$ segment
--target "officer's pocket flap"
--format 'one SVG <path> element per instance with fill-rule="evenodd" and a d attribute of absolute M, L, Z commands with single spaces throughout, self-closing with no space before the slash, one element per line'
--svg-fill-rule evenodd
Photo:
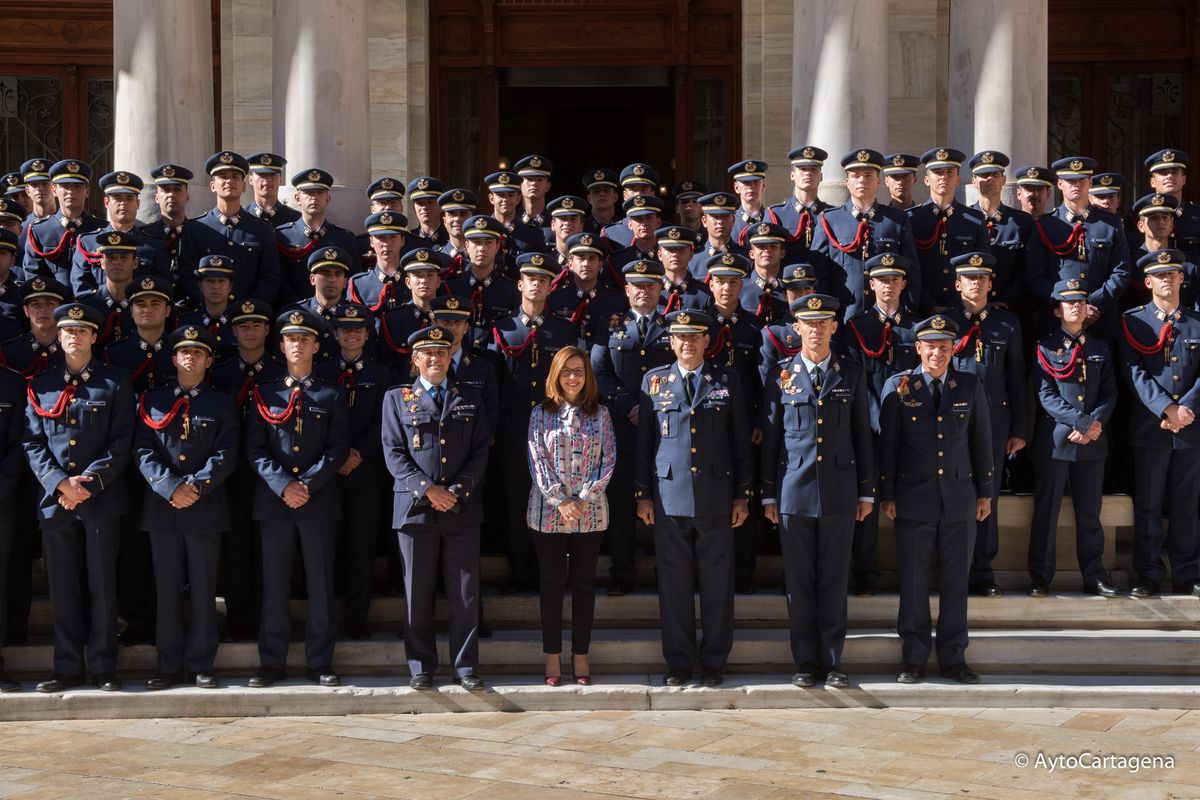
<path fill-rule="evenodd" d="M 672 475 L 672 466 L 671 461 L 667 458 L 660 458 L 656 460 L 656 469 L 658 477 L 665 479 L 671 479 Z"/>

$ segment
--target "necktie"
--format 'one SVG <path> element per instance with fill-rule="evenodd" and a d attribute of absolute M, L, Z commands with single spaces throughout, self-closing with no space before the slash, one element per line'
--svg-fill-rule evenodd
<path fill-rule="evenodd" d="M 812 371 L 811 375 L 811 379 L 813 386 L 815 392 L 819 394 L 821 391 L 823 384 L 823 379 L 824 375 L 823 371 L 819 366 L 815 366 Z"/>
<path fill-rule="evenodd" d="M 648 325 L 648 318 L 644 316 L 639 316 L 637 323 L 640 338 L 644 340 L 647 333 Z"/>
<path fill-rule="evenodd" d="M 933 402 L 936 409 L 940 408 L 942 393 L 942 381 L 939 377 L 931 382 L 931 387 Z"/>
<path fill-rule="evenodd" d="M 440 410 L 442 408 L 443 392 L 442 388 L 439 384 L 431 388 L 431 395 L 436 407 Z"/>
<path fill-rule="evenodd" d="M 696 391 L 696 375 L 694 372 L 688 374 L 685 379 L 685 400 L 690 405 L 693 403 Z"/>

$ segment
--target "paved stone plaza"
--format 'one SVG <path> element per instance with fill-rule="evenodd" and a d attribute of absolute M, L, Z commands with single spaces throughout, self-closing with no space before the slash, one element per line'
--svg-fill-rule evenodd
<path fill-rule="evenodd" d="M 670 798 L 944 798 L 948 796 L 1021 800 L 1076 798 L 1151 800 L 1200 798 L 1200 711 L 1047 709 L 825 709 L 821 710 L 472 713 L 362 716 L 18 722 L 0 724 L 0 798 L 114 797 L 215 798 L 475 798 Z M 1050 759 L 1089 758 L 1161 756 L 1160 765 L 1136 769 L 1118 764 L 1050 767 Z"/>

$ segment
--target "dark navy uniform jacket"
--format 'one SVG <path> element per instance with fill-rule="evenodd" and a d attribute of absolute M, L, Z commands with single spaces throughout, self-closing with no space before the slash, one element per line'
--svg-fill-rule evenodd
<path fill-rule="evenodd" d="M 801 257 L 810 250 L 819 218 L 819 213 L 834 207 L 818 198 L 811 206 L 804 206 L 794 195 L 785 201 L 769 206 L 779 223 L 785 228 L 792 239 L 786 246 L 789 256 Z"/>
<path fill-rule="evenodd" d="M 520 307 L 521 297 L 515 282 L 503 274 L 498 264 L 487 278 L 480 280 L 469 267 L 458 277 L 451 280 L 448 285 L 451 294 L 471 299 L 474 311 L 471 320 L 471 326 L 467 335 L 473 348 L 478 351 L 486 350 L 492 342 L 492 328 L 497 320 L 515 314 Z"/>
<path fill-rule="evenodd" d="M 958 324 L 959 338 L 956 342 L 952 368 L 959 373 L 973 373 L 979 377 L 994 412 L 1009 411 L 1009 431 L 992 430 L 995 437 L 1027 439 L 1025 365 L 1021 350 L 1022 336 L 1019 318 L 1012 312 L 989 306 L 970 319 L 960 303 L 946 309 L 945 316 Z M 997 424 L 998 416 L 992 416 L 993 426 Z M 971 332 L 976 323 L 980 332 Z"/>
<path fill-rule="evenodd" d="M 663 282 L 664 288 L 659 300 L 659 310 L 664 314 L 683 309 L 690 309 L 708 311 L 713 303 L 712 295 L 707 285 L 688 273 L 682 282 L 674 283 L 664 276 Z"/>
<path fill-rule="evenodd" d="M 399 529 L 408 525 L 431 525 L 439 528 L 482 525 L 482 485 L 488 462 L 491 434 L 481 396 L 472 388 L 448 380 L 440 409 L 418 379 L 413 385 L 394 388 L 384 398 L 382 439 L 386 464 L 394 480 L 393 528 Z M 431 485 L 442 485 L 459 498 L 460 504 L 449 512 L 436 512 L 424 497 Z"/>
<path fill-rule="evenodd" d="M 940 406 L 934 407 L 928 376 L 919 367 L 888 378 L 882 403 L 879 457 L 879 496 L 881 501 L 895 501 L 899 518 L 930 522 L 959 522 L 975 520 L 977 498 L 990 497 L 993 478 L 992 447 L 988 401 L 982 384 L 974 375 L 949 369 L 944 375 Z"/>
<path fill-rule="evenodd" d="M 905 309 L 900 309 L 889 318 L 876 306 L 858 314 L 846 321 L 842 338 L 847 356 L 865 370 L 871 413 L 871 424 L 875 433 L 879 433 L 880 411 L 884 386 L 890 376 L 916 368 L 919 361 L 916 353 L 913 326 L 916 321 Z"/>
<path fill-rule="evenodd" d="M 84 211 L 78 219 L 69 221 L 59 213 L 30 224 L 24 238 L 24 257 L 21 265 L 26 280 L 38 276 L 54 279 L 67 286 L 71 286 L 72 265 L 78 238 L 99 229 L 105 225 L 104 221 Z"/>
<path fill-rule="evenodd" d="M 350 447 L 357 450 L 363 458 L 362 462 L 350 475 L 351 480 L 381 481 L 387 477 L 380 440 L 382 402 L 385 393 L 398 382 L 391 369 L 364 356 L 350 363 L 340 357 L 318 364 L 316 370 L 322 381 L 341 388 L 349 414 Z"/>
<path fill-rule="evenodd" d="M 95 291 L 104 280 L 100 253 L 96 251 L 100 237 L 115 230 L 109 224 L 96 231 L 79 236 L 73 253 L 71 267 L 71 289 L 78 296 Z M 138 227 L 131 233 L 137 241 L 135 279 L 150 274 L 172 277 L 170 258 L 165 247 L 165 242 L 145 237 Z"/>
<path fill-rule="evenodd" d="M 844 205 L 824 211 L 818 220 L 812 247 L 812 252 L 825 257 L 816 265 L 818 273 L 818 291 L 824 291 L 840 300 L 842 310 L 841 319 L 847 319 L 875 302 L 866 296 L 868 291 L 865 264 L 869 258 L 882 252 L 892 252 L 905 256 L 912 265 L 920 263 L 908 217 L 905 212 L 876 203 L 867 211 L 863 236 L 859 235 L 861 222 L 851 200 Z M 911 269 L 908 276 L 904 304 L 911 308 L 919 308 L 922 295 L 921 279 L 916 269 Z"/>
<path fill-rule="evenodd" d="M 295 309 L 305 310 L 311 313 L 323 321 L 324 325 L 318 338 L 320 346 L 315 359 L 320 362 L 337 357 L 340 350 L 340 346 L 334 334 L 334 322 L 341 302 L 330 307 L 325 307 L 320 304 L 315 296 L 311 295 L 305 299 L 287 306 L 280 311 L 281 313 Z"/>
<path fill-rule="evenodd" d="M 629 247 L 633 241 L 633 234 L 627 223 L 625 218 L 622 217 L 603 227 L 600 233 L 601 236 L 613 242 L 619 248 Z"/>
<path fill-rule="evenodd" d="M 1036 353 L 1037 363 L 1033 367 L 1040 407 L 1035 422 L 1035 431 L 1031 447 L 1034 456 L 1065 461 L 1079 461 L 1105 458 L 1108 454 L 1109 432 L 1108 425 L 1116 405 L 1117 391 L 1113 359 L 1108 345 L 1098 337 L 1090 337 L 1085 334 L 1075 338 L 1060 330 L 1039 340 Z M 1102 433 L 1097 441 L 1082 445 L 1068 441 L 1067 437 L 1073 430 L 1084 434 L 1095 420 L 1102 424 Z"/>
<path fill-rule="evenodd" d="M 778 275 L 769 280 L 760 275 L 755 269 L 745 278 L 739 298 L 741 306 L 765 323 L 772 323 L 791 319 L 785 290 Z"/>
<path fill-rule="evenodd" d="M 1200 315 L 1181 307 L 1168 316 L 1153 304 L 1129 309 L 1122 317 L 1123 336 L 1119 341 L 1119 350 L 1125 377 L 1136 395 L 1130 406 L 1130 441 L 1134 447 L 1178 449 L 1200 447 L 1200 425 L 1193 423 L 1176 434 L 1160 427 L 1163 412 L 1171 404 L 1183 405 L 1194 411 L 1200 410 Z M 1163 334 L 1168 321 L 1172 328 Z"/>
<path fill-rule="evenodd" d="M 253 202 L 246 208 L 249 213 L 257 218 L 262 219 L 275 227 L 298 220 L 302 217 L 299 211 L 281 202 L 277 201 L 272 209 L 266 209 Z"/>
<path fill-rule="evenodd" d="M 352 277 L 349 283 L 347 292 L 350 300 L 368 307 L 378 317 L 410 301 L 411 294 L 404 282 L 403 272 L 398 271 L 391 276 L 386 275 L 377 265 L 368 270 Z"/>
<path fill-rule="evenodd" d="M 1061 280 L 1078 279 L 1089 293 L 1088 303 L 1100 309 L 1101 319 L 1091 327 L 1093 335 L 1097 333 L 1110 340 L 1118 334 L 1119 322 L 1117 304 L 1131 276 L 1130 253 L 1122 223 L 1118 217 L 1091 206 L 1087 207 L 1078 219 L 1063 205 L 1037 219 L 1027 244 L 1027 270 L 1030 287 L 1045 316 L 1055 305 L 1050 296 L 1054 284 Z M 1079 237 L 1075 230 L 1081 231 L 1083 248 L 1080 252 Z"/>
<path fill-rule="evenodd" d="M 214 207 L 203 215 L 194 219 L 197 224 L 189 229 L 194 236 L 184 237 L 181 246 L 179 276 L 188 299 L 194 306 L 202 303 L 195 272 L 201 257 L 216 253 L 228 256 L 233 263 L 235 274 L 232 294 L 239 299 L 257 299 L 273 305 L 280 288 L 281 273 L 274 231 L 270 223 L 252 216 L 244 208 L 232 217 L 226 218 Z"/>
<path fill-rule="evenodd" d="M 754 468 L 747 411 L 740 381 L 732 369 L 704 364 L 699 369 L 698 387 L 691 404 L 686 403 L 682 372 L 677 363 L 649 371 L 643 380 L 639 415 L 637 460 L 635 464 L 635 494 L 638 499 L 654 499 L 656 512 L 683 518 L 730 514 L 734 500 L 749 500 L 753 495 Z"/>
<path fill-rule="evenodd" d="M 1026 267 L 1026 250 L 1029 237 L 1033 230 L 1033 218 L 1027 212 L 1001 205 L 994 216 L 988 216 L 977 203 L 969 207 L 983 216 L 990 243 L 990 252 L 996 259 L 989 301 L 1002 304 L 1019 313 L 1028 305 L 1028 293 Z"/>
<path fill-rule="evenodd" d="M 755 424 L 762 396 L 759 357 L 763 324 L 760 319 L 743 307 L 727 318 L 714 307 L 710 312 L 714 320 L 709 329 L 709 345 L 705 353 L 705 360 L 713 365 L 733 369 L 738 375 L 749 423 Z"/>
<path fill-rule="evenodd" d="M 350 444 L 350 428 L 345 400 L 340 388 L 311 375 L 301 380 L 290 377 L 260 385 L 250 402 L 256 405 L 247 416 L 245 439 L 247 455 L 259 475 L 254 498 L 253 517 L 261 521 L 305 523 L 336 522 L 342 517 L 341 500 L 336 475 L 348 456 Z M 298 509 L 289 509 L 282 499 L 283 490 L 295 479 L 304 483 L 310 491 L 310 500 Z M 298 396 L 301 409 L 297 414 L 294 404 L 286 419 L 276 423 L 267 421 L 264 412 L 279 418 L 288 408 L 294 394 Z"/>
<path fill-rule="evenodd" d="M 1145 283 L 1145 275 L 1143 269 L 1138 266 L 1140 260 L 1152 252 L 1147 250 L 1143 240 L 1137 247 L 1131 247 L 1130 262 L 1130 280 L 1118 304 L 1122 313 L 1134 307 L 1152 303 L 1152 296 Z M 1183 280 L 1180 287 L 1181 304 L 1189 309 L 1197 310 L 1197 304 L 1200 299 L 1200 270 L 1190 259 L 1182 263 Z"/>
<path fill-rule="evenodd" d="M 781 513 L 815 518 L 828 514 L 854 514 L 860 497 L 875 498 L 876 483 L 866 376 L 859 365 L 832 353 L 819 395 L 815 392 L 806 365 L 798 355 L 786 370 L 778 371 L 765 386 L 762 456 L 762 498 L 777 503 Z"/>
<path fill-rule="evenodd" d="M 481 354 L 463 349 L 459 351 L 458 360 L 452 355 L 448 377 L 460 386 L 468 386 L 474 388 L 482 397 L 490 432 L 494 434 L 499 424 L 500 413 L 499 384 L 494 364 Z"/>
<path fill-rule="evenodd" d="M 176 369 L 172 361 L 173 352 L 168 342 L 166 333 L 158 342 L 148 343 L 136 334 L 115 342 L 106 348 L 104 358 L 109 365 L 121 370 L 129 376 L 135 393 L 140 394 L 150 389 L 158 389 L 175 381 Z"/>
<path fill-rule="evenodd" d="M 731 232 L 731 239 L 743 246 L 747 245 L 746 240 L 747 236 L 746 231 L 751 227 L 764 222 L 779 224 L 779 219 L 772 208 L 764 205 L 756 212 L 747 212 L 744 207 L 739 206 L 734 213 L 734 222 Z"/>
<path fill-rule="evenodd" d="M 713 257 L 727 253 L 744 256 L 748 259 L 749 255 L 748 249 L 739 244 L 734 240 L 730 240 L 726 245 L 719 247 L 714 246 L 711 241 L 707 241 L 702 245 L 698 246 L 696 251 L 689 263 L 688 269 L 691 275 L 698 280 L 703 281 L 707 276 L 707 263 Z"/>
<path fill-rule="evenodd" d="M 203 306 L 196 310 L 186 311 L 180 315 L 177 327 L 191 325 L 207 328 L 217 340 L 217 350 L 215 354 L 215 359 L 223 359 L 236 354 L 238 347 L 237 341 L 230 320 L 235 311 L 233 305 L 227 305 L 226 309 L 221 314 L 214 314 Z"/>
<path fill-rule="evenodd" d="M 279 305 L 297 302 L 312 295 L 309 270 L 307 264 L 309 256 L 312 252 L 326 246 L 335 246 L 344 250 L 351 257 L 350 276 L 363 271 L 354 234 L 326 220 L 320 228 L 310 229 L 301 219 L 291 222 L 276 225 L 274 230 L 275 242 L 279 255 L 279 265 L 282 283 L 278 292 L 282 301 Z"/>
<path fill-rule="evenodd" d="M 182 282 L 181 255 L 186 249 L 185 243 L 195 236 L 194 229 L 197 223 L 192 219 L 185 219 L 180 226 L 170 226 L 162 221 L 158 221 L 138 226 L 135 230 L 138 235 L 162 252 L 166 260 L 168 273 L 176 285 L 176 296 L 183 297 L 186 293 L 185 286 Z"/>
<path fill-rule="evenodd" d="M 43 346 L 31 331 L 21 336 L 4 343 L 0 351 L 2 352 L 4 365 L 20 373 L 27 378 L 39 374 L 46 369 L 63 364 L 64 356 L 56 339 Z"/>
<path fill-rule="evenodd" d="M 650 371 L 670 364 L 676 359 L 670 347 L 667 326 L 660 312 L 647 319 L 647 329 L 645 337 L 640 336 L 635 313 L 630 309 L 609 329 L 607 342 L 593 345 L 590 358 L 602 401 L 610 408 L 618 449 L 624 451 L 635 449 L 637 428 L 628 419 L 629 412 L 639 406 L 643 377 Z"/>
<path fill-rule="evenodd" d="M 9 369 L 0 369 L 0 499 L 7 501 L 15 490 L 25 471 L 26 463 L 25 452 L 22 446 L 25 430 L 26 381 L 23 376 Z M 10 505 L 5 513 L 13 513 Z"/>
<path fill-rule="evenodd" d="M 229 393 L 235 398 L 235 405 L 244 417 L 247 410 L 254 410 L 251 398 L 253 388 L 259 384 L 281 379 L 286 376 L 286 368 L 283 363 L 266 354 L 254 364 L 245 363 L 236 352 L 235 355 L 217 362 L 210 371 L 210 379 L 213 386 Z"/>
<path fill-rule="evenodd" d="M 239 419 L 232 395 L 203 383 L 184 393 L 177 384 L 146 392 L 140 399 L 139 418 L 134 443 L 139 468 L 150 489 L 144 496 L 140 521 L 141 528 L 152 533 L 165 532 L 194 533 L 222 532 L 231 528 L 225 482 L 233 473 L 239 457 Z M 185 510 L 172 508 L 170 499 L 175 490 L 186 481 L 199 489 L 200 498 Z M 168 416 L 173 418 L 160 430 L 154 430 L 146 420 L 160 426 Z M 187 407 L 176 405 L 186 395 Z"/>
<path fill-rule="evenodd" d="M 1185 253 L 1191 261 L 1200 261 L 1200 204 L 1185 199 L 1176 210 L 1175 229 L 1174 237 L 1177 247 Z"/>
<path fill-rule="evenodd" d="M 943 210 L 930 200 L 907 210 L 921 269 L 922 308 L 945 307 L 952 305 L 958 296 L 955 286 L 955 270 L 950 264 L 951 258 L 971 252 L 990 252 L 988 233 L 982 214 L 956 201 Z"/>
<path fill-rule="evenodd" d="M 547 307 L 541 317 L 531 318 L 520 312 L 496 321 L 489 349 L 500 361 L 501 430 L 511 425 L 519 427 L 522 439 L 533 406 L 545 399 L 545 382 L 553 356 L 564 346 L 575 345 L 577 341 L 576 333 L 568 323 L 552 314 Z"/>
<path fill-rule="evenodd" d="M 409 379 L 411 364 L 411 351 L 407 343 L 409 336 L 419 330 L 433 324 L 431 311 L 421 309 L 409 302 L 384 315 L 379 322 L 381 345 L 380 360 L 391 367 L 403 383 Z"/>
<path fill-rule="evenodd" d="M 570 324 L 575 331 L 578 345 L 585 353 L 589 352 L 593 343 L 605 341 L 613 317 L 618 318 L 630 307 L 623 292 L 599 286 L 587 292 L 580 291 L 569 277 L 562 286 L 551 293 L 547 303 L 549 311 Z"/>
<path fill-rule="evenodd" d="M 96 347 L 104 347 L 113 342 L 135 335 L 136 327 L 133 322 L 128 299 L 118 301 L 112 297 L 106 284 L 102 284 L 96 292 L 83 297 L 78 301 L 99 310 L 105 317 L 105 325 L 97 334 Z M 127 292 L 132 290 L 133 283 L 126 287 Z"/>
<path fill-rule="evenodd" d="M 545 237 L 540 228 L 527 225 L 518 221 L 510 223 L 500 223 L 505 228 L 506 234 L 500 258 L 505 264 L 504 273 L 515 280 L 518 276 L 516 259 L 520 254 L 530 252 L 543 253 L 547 252 Z M 446 240 L 437 244 L 443 244 L 448 240 L 448 236 Z"/>
<path fill-rule="evenodd" d="M 33 378 L 30 384 L 32 394 L 43 411 L 51 414 L 60 400 L 66 403 L 57 417 L 42 417 L 32 403 L 27 407 L 25 450 L 32 470 L 43 490 L 39 503 L 39 514 L 42 519 L 72 514 L 88 519 L 117 517 L 128 511 L 124 472 L 130 461 L 136 417 L 133 391 L 126 375 L 94 358 L 78 376 L 71 376 L 65 367 L 48 370 Z M 86 486 L 92 496 L 73 511 L 66 511 L 57 502 L 57 485 L 67 477 L 87 475 L 93 479 Z M 74 397 L 63 396 L 73 386 Z"/>

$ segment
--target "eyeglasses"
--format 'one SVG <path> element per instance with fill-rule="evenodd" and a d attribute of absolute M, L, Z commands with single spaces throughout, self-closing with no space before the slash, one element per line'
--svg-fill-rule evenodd
<path fill-rule="evenodd" d="M 582 369 L 565 369 L 560 373 L 562 377 L 571 378 L 582 378 L 586 377 L 586 370 Z"/>

